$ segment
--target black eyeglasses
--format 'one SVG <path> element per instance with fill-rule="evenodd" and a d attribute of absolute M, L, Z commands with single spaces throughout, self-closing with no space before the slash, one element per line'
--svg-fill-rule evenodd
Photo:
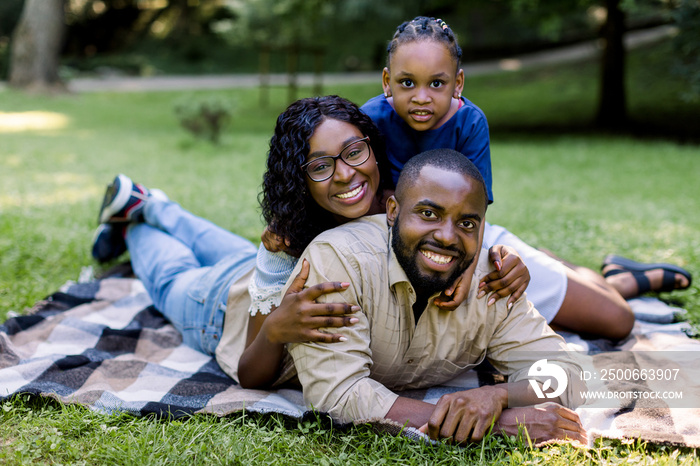
<path fill-rule="evenodd" d="M 325 181 L 335 174 L 336 162 L 338 158 L 351 167 L 359 166 L 368 160 L 370 155 L 369 141 L 369 137 L 365 137 L 348 144 L 338 155 L 332 156 L 322 156 L 314 159 L 302 165 L 301 168 L 305 170 L 310 179 L 316 182 Z"/>

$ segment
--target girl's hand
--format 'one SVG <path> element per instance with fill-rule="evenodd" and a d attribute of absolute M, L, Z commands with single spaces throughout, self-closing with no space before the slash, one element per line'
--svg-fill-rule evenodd
<path fill-rule="evenodd" d="M 359 306 L 354 306 L 344 303 L 316 303 L 316 299 L 325 294 L 342 291 L 348 288 L 349 283 L 333 282 L 322 283 L 303 289 L 309 274 L 310 264 L 304 258 L 301 270 L 295 278 L 281 302 L 279 307 L 275 308 L 264 321 L 262 330 L 269 342 L 279 344 L 301 342 L 320 342 L 331 343 L 346 340 L 341 334 L 322 332 L 319 328 L 349 326 L 360 320 L 350 315 L 360 310 Z"/>
<path fill-rule="evenodd" d="M 261 236 L 261 241 L 265 248 L 269 251 L 274 253 L 280 251 L 289 253 L 290 241 L 287 239 L 274 233 L 266 226 Z"/>
<path fill-rule="evenodd" d="M 457 278 L 453 284 L 445 290 L 434 300 L 434 304 L 441 309 L 452 311 L 456 309 L 461 303 L 467 299 L 478 260 L 478 256 L 475 256 L 475 258 L 471 265 L 465 270 L 461 276 Z"/>
<path fill-rule="evenodd" d="M 482 278 L 479 284 L 479 292 L 476 298 L 481 298 L 488 293 L 492 293 L 487 305 L 491 305 L 501 298 L 510 296 L 507 303 L 509 308 L 520 298 L 525 291 L 530 281 L 530 275 L 527 268 L 518 254 L 513 248 L 503 245 L 494 245 L 489 250 L 489 259 L 493 263 L 496 270 Z"/>

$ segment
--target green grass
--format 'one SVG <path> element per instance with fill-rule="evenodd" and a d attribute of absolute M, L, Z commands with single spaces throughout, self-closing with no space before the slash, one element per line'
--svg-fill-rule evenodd
<path fill-rule="evenodd" d="M 274 89 L 270 109 L 257 108 L 258 91 L 244 90 L 193 93 L 237 101 L 233 123 L 218 146 L 195 140 L 178 127 L 172 108 L 184 93 L 113 94 L 107 93 L 47 98 L 0 90 L 0 113 L 43 112 L 43 128 L 7 132 L 0 114 L 0 320 L 12 311 L 21 313 L 69 279 L 76 280 L 83 266 L 93 265 L 88 250 L 103 190 L 116 173 L 123 172 L 148 186 L 159 187 L 188 209 L 256 242 L 262 227 L 256 198 L 275 117 L 285 107 L 286 89 Z M 643 260 L 662 260 L 682 265 L 700 278 L 700 182 L 700 148 L 670 138 L 636 139 L 628 135 L 595 134 L 587 125 L 595 109 L 595 68 L 587 64 L 468 79 L 467 95 L 485 110 L 491 124 L 495 203 L 488 211 L 490 221 L 504 225 L 532 244 L 547 248 L 568 260 L 597 269 L 605 253 L 617 253 Z M 387 463 L 424 464 L 481 463 L 519 464 L 525 461 L 550 464 L 633 463 L 697 464 L 696 451 L 604 440 L 587 452 L 561 445 L 533 451 L 523 442 L 494 437 L 469 448 L 426 446 L 375 433 L 364 426 L 341 432 L 322 421 L 290 421 L 278 416 L 236 416 L 220 419 L 202 415 L 174 422 L 97 414 L 80 407 L 22 396 L 0 403 L 0 462 L 11 464 L 44 463 L 225 463 L 354 464 Z M 683 128 L 700 119 L 700 109 L 679 102 L 673 92 L 680 85 L 665 72 L 663 48 L 651 48 L 630 58 L 630 114 L 642 127 Z M 700 324 L 700 294 L 696 283 L 690 290 L 661 295 L 688 309 L 692 323 Z M 379 84 L 325 88 L 360 103 L 379 92 Z"/>

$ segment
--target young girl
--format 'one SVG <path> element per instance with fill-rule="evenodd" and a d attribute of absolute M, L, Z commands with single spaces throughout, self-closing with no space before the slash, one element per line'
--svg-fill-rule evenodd
<path fill-rule="evenodd" d="M 399 26 L 388 46 L 387 64 L 382 73 L 383 94 L 368 101 L 362 108 L 378 126 L 386 141 L 387 157 L 391 164 L 392 180 L 396 181 L 404 163 L 415 154 L 434 148 L 450 148 L 460 151 L 479 168 L 487 184 L 489 201 L 493 202 L 488 126 L 483 111 L 461 95 L 464 85 L 464 73 L 460 66 L 462 52 L 452 31 L 441 19 L 418 17 Z M 658 291 L 689 287 L 689 276 L 667 263 L 655 268 L 641 264 L 638 270 L 633 269 L 623 260 L 612 260 L 604 265 L 605 279 L 592 270 L 565 263 L 551 255 L 531 247 L 502 227 L 487 224 L 484 234 L 484 248 L 497 243 L 512 246 L 521 256 L 529 270 L 531 279 L 527 288 L 528 298 L 550 323 L 573 331 L 619 339 L 628 335 L 634 323 L 634 316 L 625 299 L 650 290 Z"/>

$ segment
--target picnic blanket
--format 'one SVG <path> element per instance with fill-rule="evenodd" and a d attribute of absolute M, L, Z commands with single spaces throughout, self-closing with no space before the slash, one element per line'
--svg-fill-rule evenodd
<path fill-rule="evenodd" d="M 154 307 L 141 282 L 134 278 L 111 277 L 82 283 L 68 283 L 60 290 L 37 304 L 29 314 L 10 318 L 0 328 L 0 400 L 22 393 L 51 397 L 66 403 L 77 403 L 103 413 L 126 412 L 137 416 L 152 415 L 175 418 L 201 413 L 223 416 L 243 411 L 262 413 L 274 412 L 295 418 L 302 418 L 310 414 L 304 405 L 301 391 L 293 388 L 282 388 L 270 391 L 242 389 L 220 369 L 215 360 L 182 344 L 181 336 Z M 675 408 L 658 402 L 648 406 L 638 399 L 621 399 L 580 407 L 578 412 L 591 438 L 640 439 L 656 443 L 700 448 L 700 406 Z M 617 345 L 605 340 L 584 340 L 573 334 L 565 334 L 565 338 L 576 350 L 602 357 L 612 352 L 659 351 L 673 350 L 700 356 L 700 342 L 685 335 L 690 327 L 684 323 L 652 324 L 638 321 L 631 337 Z M 443 386 L 406 392 L 401 395 L 434 403 L 445 393 L 496 383 L 503 379 L 491 370 L 470 371 Z M 383 419 L 362 420 L 379 431 L 419 438 L 423 434 Z M 680 386 L 695 391 L 686 396 L 700 398 L 700 373 L 680 371 L 686 379 Z M 656 307 L 655 316 L 672 314 L 677 311 L 658 301 L 642 303 L 642 307 Z M 641 393 L 655 388 L 647 380 L 631 388 Z"/>

